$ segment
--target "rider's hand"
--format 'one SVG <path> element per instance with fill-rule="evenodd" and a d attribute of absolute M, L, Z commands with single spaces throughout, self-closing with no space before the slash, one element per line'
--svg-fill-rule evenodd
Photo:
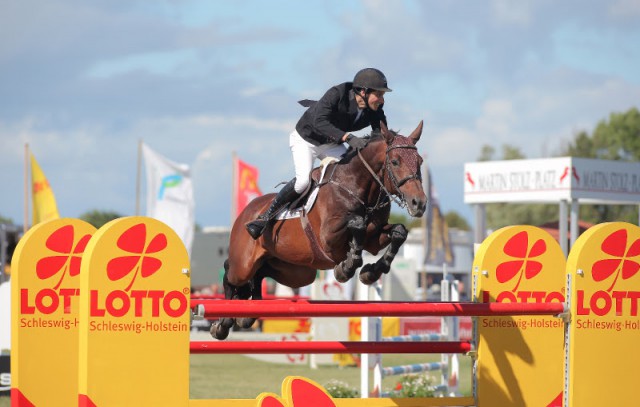
<path fill-rule="evenodd" d="M 357 137 L 352 134 L 348 134 L 345 141 L 353 148 L 356 149 L 363 149 L 368 143 L 368 139 L 362 138 Z"/>

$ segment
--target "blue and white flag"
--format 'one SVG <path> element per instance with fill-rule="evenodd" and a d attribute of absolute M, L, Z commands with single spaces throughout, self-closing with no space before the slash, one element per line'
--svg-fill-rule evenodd
<path fill-rule="evenodd" d="M 143 143 L 142 147 L 145 164 L 147 187 L 147 216 L 162 221 L 173 229 L 182 240 L 190 256 L 194 234 L 195 222 L 195 209 L 192 179 L 188 165 L 176 163 L 160 155 Z"/>

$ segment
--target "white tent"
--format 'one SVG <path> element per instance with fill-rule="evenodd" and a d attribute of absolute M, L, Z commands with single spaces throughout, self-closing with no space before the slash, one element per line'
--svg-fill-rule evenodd
<path fill-rule="evenodd" d="M 466 163 L 464 169 L 464 195 L 465 203 L 475 205 L 475 241 L 480 244 L 485 236 L 485 203 L 559 203 L 559 220 L 560 244 L 565 254 L 568 254 L 567 224 L 570 219 L 571 246 L 578 237 L 578 225 L 579 203 L 621 205 L 640 204 L 640 163 L 568 157 L 557 158 L 495 161 Z"/>

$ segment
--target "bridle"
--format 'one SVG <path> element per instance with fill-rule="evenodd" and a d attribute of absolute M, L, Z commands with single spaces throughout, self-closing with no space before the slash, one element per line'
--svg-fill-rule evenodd
<path fill-rule="evenodd" d="M 416 146 L 412 144 L 393 145 L 393 144 L 388 146 L 385 153 L 385 160 L 382 177 L 378 177 L 376 173 L 367 162 L 362 155 L 360 150 L 357 151 L 358 156 L 368 171 L 381 188 L 380 194 L 376 204 L 373 208 L 374 209 L 385 206 L 381 204 L 381 197 L 384 195 L 388 196 L 396 202 L 400 207 L 404 208 L 408 205 L 406 199 L 400 188 L 403 185 L 407 182 L 414 179 L 422 183 L 422 180 L 419 167 L 417 172 L 410 175 L 400 180 L 398 180 L 391 167 L 391 161 L 388 154 L 395 149 L 402 149 L 417 150 Z M 385 187 L 384 181 L 385 173 L 397 193 L 393 194 Z"/>
<path fill-rule="evenodd" d="M 334 172 L 337 167 L 337 163 L 334 163 L 331 173 L 328 180 L 320 183 L 318 187 L 330 183 L 345 191 L 350 195 L 364 207 L 368 215 L 373 212 L 391 204 L 387 197 L 391 199 L 402 208 L 407 207 L 407 202 L 404 194 L 400 191 L 400 187 L 410 180 L 422 181 L 419 166 L 418 172 L 410 175 L 400 180 L 399 181 L 391 168 L 391 161 L 388 154 L 395 149 L 400 149 L 417 150 L 416 146 L 412 144 L 393 145 L 388 146 L 385 153 L 385 162 L 383 167 L 383 171 L 380 178 L 362 155 L 360 150 L 357 150 L 357 155 L 375 181 L 381 187 L 376 202 L 373 206 L 367 205 L 363 200 L 347 187 L 333 179 Z M 391 193 L 386 187 L 384 182 L 385 174 L 397 193 Z"/>

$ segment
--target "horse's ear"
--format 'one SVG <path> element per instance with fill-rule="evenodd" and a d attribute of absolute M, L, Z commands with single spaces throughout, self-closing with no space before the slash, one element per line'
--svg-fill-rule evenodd
<path fill-rule="evenodd" d="M 395 137 L 393 133 L 389 131 L 386 125 L 382 120 L 380 123 L 380 128 L 383 136 L 388 144 L 392 143 L 394 137 Z"/>
<path fill-rule="evenodd" d="M 414 145 L 418 142 L 421 136 L 423 127 L 423 121 L 421 120 L 419 124 L 415 130 L 413 131 L 409 137 Z"/>

